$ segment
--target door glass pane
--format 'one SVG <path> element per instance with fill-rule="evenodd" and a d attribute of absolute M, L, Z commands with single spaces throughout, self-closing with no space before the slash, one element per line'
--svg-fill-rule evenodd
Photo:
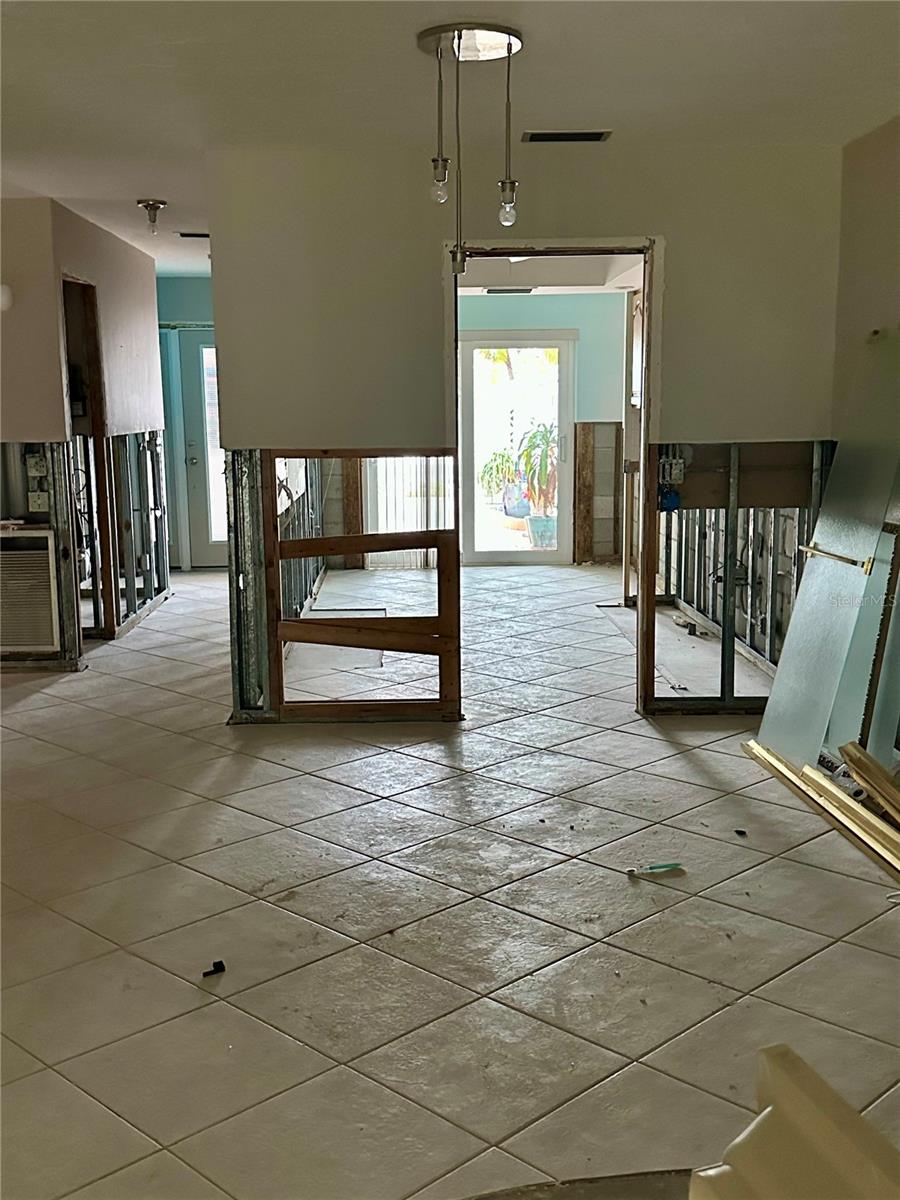
<path fill-rule="evenodd" d="M 211 541 L 227 541 L 227 508 L 225 474 L 225 451 L 220 447 L 216 354 L 215 347 L 207 346 L 202 348 L 203 394 L 203 405 L 204 417 L 209 535 Z"/>
<path fill-rule="evenodd" d="M 499 347 L 473 347 L 474 548 L 476 552 L 531 552 L 557 549 L 559 403 L 560 399 L 559 346 L 528 347 Z"/>

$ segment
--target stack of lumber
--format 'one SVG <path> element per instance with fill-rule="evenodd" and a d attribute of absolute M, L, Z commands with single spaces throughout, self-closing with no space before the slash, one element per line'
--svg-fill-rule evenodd
<path fill-rule="evenodd" d="M 785 759 L 755 741 L 743 744 L 744 751 L 786 786 L 900 883 L 900 789 L 887 771 L 855 742 L 841 748 L 841 753 L 854 779 L 867 793 L 876 811 L 850 796 L 827 775 L 808 764 L 799 771 Z"/>

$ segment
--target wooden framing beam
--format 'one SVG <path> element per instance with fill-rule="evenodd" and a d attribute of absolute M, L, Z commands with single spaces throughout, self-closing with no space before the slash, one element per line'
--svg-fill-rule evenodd
<path fill-rule="evenodd" d="M 278 541 L 279 559 L 325 556 L 344 556 L 348 554 L 369 553 L 388 550 L 446 549 L 457 542 L 455 530 L 442 531 L 420 531 L 389 533 L 370 533 L 355 535 L 338 535 Z"/>
<path fill-rule="evenodd" d="M 842 757 L 855 781 L 869 793 L 894 820 L 900 823 L 900 788 L 886 769 L 857 743 L 852 742 L 839 748 Z"/>
<path fill-rule="evenodd" d="M 358 535 L 364 532 L 362 505 L 362 459 L 344 458 L 342 462 L 342 485 L 343 531 L 345 535 Z M 345 557 L 345 569 L 364 569 L 364 554 L 352 554 Z"/>
<path fill-rule="evenodd" d="M 574 428 L 575 455 L 574 486 L 574 560 L 576 564 L 591 562 L 593 558 L 593 508 L 594 486 L 594 425 L 588 422 L 576 422 Z"/>

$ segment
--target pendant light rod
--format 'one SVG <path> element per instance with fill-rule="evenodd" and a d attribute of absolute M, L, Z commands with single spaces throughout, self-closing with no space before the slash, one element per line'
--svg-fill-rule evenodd
<path fill-rule="evenodd" d="M 464 272 L 465 262 L 462 249 L 462 196 L 461 135 L 460 102 L 460 67 L 461 55 L 459 51 L 461 46 L 462 30 L 458 30 L 455 35 L 459 42 L 457 49 L 455 64 L 455 129 L 456 151 L 455 177 L 456 193 L 456 254 L 454 260 L 454 270 L 458 273 Z"/>
<path fill-rule="evenodd" d="M 505 132 L 505 179 L 511 178 L 511 80 L 512 42 L 508 37 L 507 45 L 506 74 Z"/>
<path fill-rule="evenodd" d="M 443 159 L 443 82 L 442 63 L 443 49 L 442 45 L 438 42 L 436 53 L 438 73 L 437 98 L 437 158 Z"/>

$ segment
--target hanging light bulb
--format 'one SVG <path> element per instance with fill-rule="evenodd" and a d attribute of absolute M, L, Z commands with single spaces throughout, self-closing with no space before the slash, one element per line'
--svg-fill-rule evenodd
<path fill-rule="evenodd" d="M 512 178 L 511 163 L 511 64 L 513 51 L 512 38 L 507 37 L 506 71 L 505 137 L 505 177 L 498 182 L 501 201 L 498 216 L 500 224 L 505 227 L 513 226 L 517 220 L 516 201 L 518 181 Z"/>
<path fill-rule="evenodd" d="M 433 170 L 430 194 L 432 200 L 438 204 L 445 204 L 449 198 L 448 177 L 449 160 L 443 155 L 443 87 L 442 64 L 442 45 L 439 38 L 436 51 L 438 77 L 437 82 L 437 155 L 431 159 Z"/>

